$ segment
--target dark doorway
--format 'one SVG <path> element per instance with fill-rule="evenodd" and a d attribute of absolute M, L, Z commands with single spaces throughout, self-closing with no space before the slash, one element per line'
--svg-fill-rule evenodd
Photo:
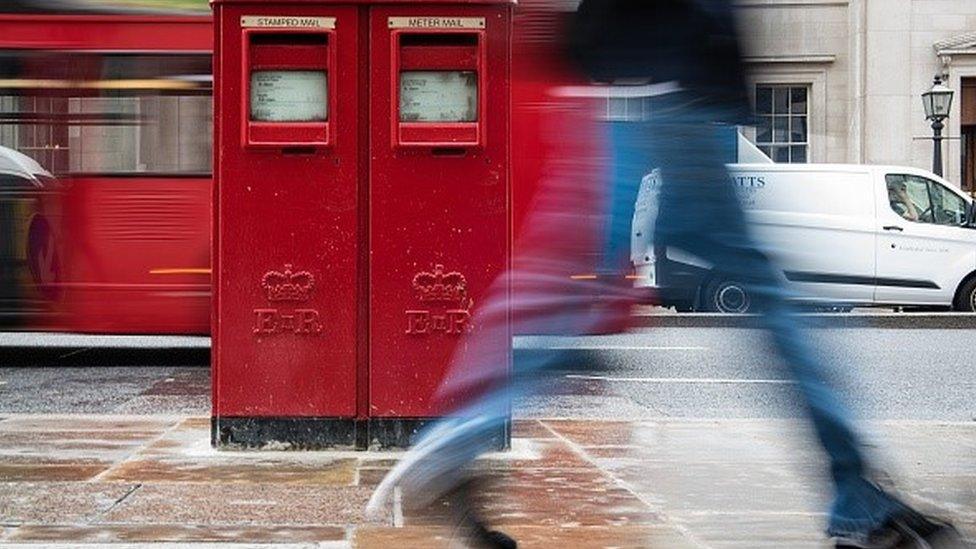
<path fill-rule="evenodd" d="M 972 195 L 976 190 L 976 78 L 963 78 L 961 85 L 961 140 L 962 162 L 962 180 L 961 185 L 963 190 Z"/>

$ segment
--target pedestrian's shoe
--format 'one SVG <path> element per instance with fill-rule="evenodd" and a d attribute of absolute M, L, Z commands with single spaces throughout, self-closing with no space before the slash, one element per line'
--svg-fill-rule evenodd
<path fill-rule="evenodd" d="M 486 525 L 475 518 L 472 524 L 467 525 L 469 530 L 466 536 L 466 541 L 469 547 L 473 549 L 517 549 L 517 544 L 515 540 L 501 531 L 493 530 L 488 530 Z"/>
<path fill-rule="evenodd" d="M 832 539 L 836 549 L 895 549 L 903 546 L 900 544 L 904 541 L 904 537 L 898 529 L 894 528 L 890 521 L 884 525 L 866 534 L 856 535 L 852 534 L 840 536 L 834 536 Z"/>
<path fill-rule="evenodd" d="M 933 517 L 928 517 L 915 513 L 896 522 L 897 527 L 902 530 L 905 541 L 901 547 L 925 549 L 962 549 L 968 547 L 957 530 L 952 524 Z"/>
<path fill-rule="evenodd" d="M 490 530 L 486 523 L 476 511 L 473 505 L 473 497 L 483 486 L 483 481 L 476 478 L 470 478 L 447 494 L 446 499 L 457 524 L 457 532 L 464 538 L 467 545 L 473 549 L 517 549 L 517 542 L 509 536 L 497 530 Z"/>
<path fill-rule="evenodd" d="M 932 517 L 927 517 L 910 509 L 890 519 L 881 527 L 863 536 L 843 536 L 834 538 L 836 549 L 964 549 L 968 547 L 952 524 Z"/>

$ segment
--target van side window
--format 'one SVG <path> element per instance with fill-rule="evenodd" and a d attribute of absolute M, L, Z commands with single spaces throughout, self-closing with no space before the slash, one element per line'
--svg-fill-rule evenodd
<path fill-rule="evenodd" d="M 886 182 L 890 206 L 895 213 L 907 220 L 917 222 L 933 223 L 933 213 L 927 180 L 913 176 L 909 176 L 897 174 L 888 174 L 886 178 Z"/>
<path fill-rule="evenodd" d="M 964 199 L 951 191 L 943 185 L 933 181 L 929 181 L 935 223 L 943 225 L 961 226 L 965 224 L 967 205 Z"/>

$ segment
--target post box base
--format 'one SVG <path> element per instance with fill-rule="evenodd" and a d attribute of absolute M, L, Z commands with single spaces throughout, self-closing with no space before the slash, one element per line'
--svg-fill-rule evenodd
<path fill-rule="evenodd" d="M 419 432 L 437 419 L 427 418 L 374 418 L 363 420 L 344 418 L 306 418 L 240 417 L 211 417 L 211 442 L 214 447 L 230 449 L 242 448 L 270 450 L 308 450 L 331 449 L 379 450 L 407 448 L 411 445 Z M 509 450 L 511 443 L 511 423 L 509 420 L 491 436 L 491 448 L 496 451 Z"/>

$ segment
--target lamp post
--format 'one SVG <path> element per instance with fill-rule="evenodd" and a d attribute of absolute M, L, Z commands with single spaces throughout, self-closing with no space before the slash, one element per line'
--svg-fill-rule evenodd
<path fill-rule="evenodd" d="M 940 76 L 936 75 L 933 87 L 922 95 L 926 118 L 932 122 L 934 146 L 933 171 L 938 176 L 943 176 L 942 146 L 943 137 L 942 132 L 945 126 L 943 122 L 949 115 L 953 98 L 954 91 L 943 84 Z"/>

